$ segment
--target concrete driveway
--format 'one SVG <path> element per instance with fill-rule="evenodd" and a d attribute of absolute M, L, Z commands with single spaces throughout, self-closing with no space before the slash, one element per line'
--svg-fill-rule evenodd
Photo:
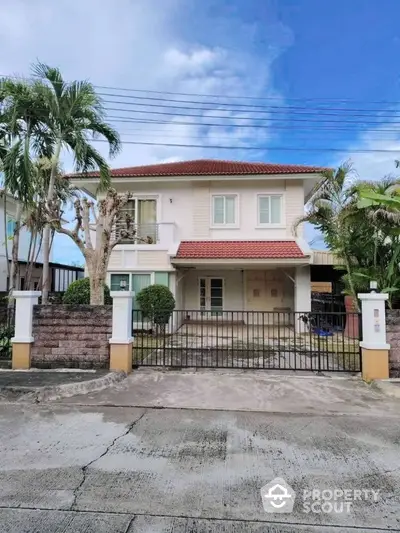
<path fill-rule="evenodd" d="M 223 410 L 313 414 L 361 414 L 379 416 L 390 413 L 399 414 L 399 403 L 387 401 L 381 392 L 364 383 L 360 378 L 348 377 L 342 374 L 329 374 L 329 378 L 311 373 L 297 373 L 285 371 L 271 373 L 267 371 L 213 370 L 191 370 L 173 371 L 142 368 L 133 372 L 127 379 L 112 387 L 100 392 L 77 396 L 62 400 L 64 404 L 116 406 Z"/>
<path fill-rule="evenodd" d="M 290 411 L 282 413 L 111 407 L 44 404 L 40 405 L 16 404 L 0 404 L 0 529 L 2 533 L 78 533 L 189 533 L 224 532 L 228 533 L 301 532 L 318 533 L 400 531 L 400 427 L 398 413 L 399 405 L 367 391 L 355 395 L 355 411 L 339 416 L 325 414 L 325 408 L 333 393 L 328 388 L 328 402 L 311 414 Z M 306 513 L 304 505 L 305 491 L 320 490 L 380 490 L 377 501 L 372 501 L 370 496 L 354 502 L 349 513 Z M 263 509 L 259 488 L 279 475 L 298 493 L 292 514 L 268 514 Z"/>

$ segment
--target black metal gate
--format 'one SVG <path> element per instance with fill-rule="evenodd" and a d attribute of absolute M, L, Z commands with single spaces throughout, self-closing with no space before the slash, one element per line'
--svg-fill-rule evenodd
<path fill-rule="evenodd" d="M 133 311 L 133 365 L 144 366 L 213 368 L 264 369 L 326 372 L 361 372 L 361 361 L 359 343 L 361 332 L 361 318 L 359 314 L 338 312 L 326 313 L 304 313 L 287 311 L 273 312 L 243 311 L 224 311 L 174 310 L 167 324 L 153 323 L 150 318 L 143 317 L 140 311 Z"/>

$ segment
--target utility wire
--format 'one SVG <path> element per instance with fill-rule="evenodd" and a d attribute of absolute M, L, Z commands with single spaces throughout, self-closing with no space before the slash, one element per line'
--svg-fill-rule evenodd
<path fill-rule="evenodd" d="M 160 91 L 145 89 L 125 88 L 110 86 L 97 85 L 93 84 L 94 88 L 116 91 L 120 91 L 155 94 L 178 96 L 182 96 L 208 98 L 235 99 L 250 100 L 257 100 L 266 101 L 277 100 L 309 102 L 334 102 L 347 103 L 349 102 L 354 103 L 387 104 L 400 105 L 400 101 L 395 101 L 381 100 L 377 101 L 340 98 L 299 97 L 295 98 L 290 98 L 282 96 L 254 96 L 232 95 L 221 95 L 201 93 L 186 93 L 182 92 Z"/>
<path fill-rule="evenodd" d="M 276 122 L 298 122 L 323 123 L 341 124 L 346 123 L 364 125 L 370 124 L 373 125 L 381 125 L 382 121 L 363 121 L 343 119 L 338 120 L 326 119 L 321 120 L 313 118 L 306 118 L 308 119 L 290 117 L 286 118 L 272 117 L 265 118 L 261 117 L 251 117 L 251 121 Z M 105 107 L 106 111 L 120 112 L 149 115 L 158 115 L 189 118 L 205 118 L 205 115 L 201 114 L 185 114 L 159 111 L 135 110 L 109 107 Z M 244 120 L 248 121 L 250 117 L 230 117 L 218 115 L 212 115 L 210 116 L 206 115 L 206 118 L 211 119 L 236 120 Z M 400 125 L 400 122 L 389 121 L 391 124 Z"/>
<path fill-rule="evenodd" d="M 243 128 L 266 129 L 270 131 L 269 125 L 259 124 L 233 124 L 213 123 L 184 121 L 180 121 L 145 119 L 131 117 L 131 118 L 110 115 L 108 118 L 113 122 L 138 124 L 179 125 L 193 126 L 214 127 L 233 128 L 238 129 Z M 324 131 L 342 131 L 352 133 L 363 133 L 358 129 L 331 127 L 317 127 L 309 125 L 307 129 L 312 128 L 313 130 Z M 272 130 L 289 130 L 295 132 L 294 128 L 288 125 L 274 125 Z M 374 131 L 379 132 L 381 131 L 386 132 L 399 133 L 399 130 L 393 129 L 376 129 L 376 130 L 368 128 L 363 132 L 372 132 Z M 203 117 L 207 119 L 212 117 Z M 307 125 L 301 127 L 305 128 Z"/>
<path fill-rule="evenodd" d="M 152 104 L 144 102 L 118 101 L 114 101 L 103 99 L 103 102 L 130 105 L 153 107 L 167 107 L 179 109 L 197 109 L 207 111 L 212 111 L 226 106 L 235 107 L 235 109 L 228 109 L 225 111 L 241 112 L 264 113 L 293 111 L 306 110 L 317 113 L 324 111 L 337 111 L 342 112 L 347 115 L 353 115 L 353 112 L 361 113 L 373 113 L 373 114 L 386 112 L 390 113 L 389 117 L 396 113 L 400 113 L 400 109 L 377 109 L 330 107 L 291 106 L 264 105 L 246 104 L 238 104 L 219 102 L 196 101 L 190 100 L 180 100 L 165 98 L 159 98 L 116 94 L 110 93 L 97 93 L 101 96 L 106 96 L 116 98 L 126 98 L 138 100 L 145 100 L 166 102 L 173 103 L 178 103 L 193 104 L 196 106 L 179 106 L 163 104 Z M 209 108 L 195 107 L 199 105 L 214 105 L 215 107 Z M 324 113 L 322 114 L 330 115 L 330 113 Z M 245 109 L 236 109 L 237 107 Z M 354 115 L 357 116 L 365 116 L 363 115 Z"/>
<path fill-rule="evenodd" d="M 386 105 L 390 104 L 400 106 L 400 101 L 386 100 L 365 100 L 346 98 L 341 98 L 301 97 L 272 96 L 240 95 L 229 95 L 202 93 L 192 93 L 165 91 L 161 91 L 146 89 L 131 88 L 103 85 L 99 85 L 92 83 L 93 87 L 97 89 L 104 89 L 108 91 L 122 91 L 132 93 L 178 96 L 218 99 L 230 100 L 228 99 L 251 101 L 288 101 L 301 102 L 354 103 L 364 103 L 376 105 L 381 104 Z M 0 74 L 0 78 L 17 79 L 27 81 L 37 81 L 41 78 L 34 76 L 23 76 Z"/>
<path fill-rule="evenodd" d="M 326 152 L 351 153 L 399 153 L 399 150 L 387 149 L 360 149 L 338 148 L 306 147 L 299 147 L 299 148 L 284 146 L 259 146 L 255 147 L 245 146 L 208 145 L 192 144 L 164 143 L 151 142 L 132 141 L 120 141 L 124 144 L 139 145 L 158 146 L 169 147 L 190 148 L 213 149 L 242 150 L 250 150 L 263 151 L 267 150 L 286 151 Z M 99 139 L 93 139 L 93 142 L 108 142 L 107 140 Z"/>

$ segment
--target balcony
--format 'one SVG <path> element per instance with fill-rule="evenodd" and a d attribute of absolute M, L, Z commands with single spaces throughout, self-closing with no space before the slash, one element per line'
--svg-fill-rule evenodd
<path fill-rule="evenodd" d="M 131 223 L 128 228 L 125 222 L 116 222 L 115 233 L 123 237 L 121 244 L 130 245 L 164 245 L 168 247 L 174 242 L 175 227 L 175 223 Z"/>

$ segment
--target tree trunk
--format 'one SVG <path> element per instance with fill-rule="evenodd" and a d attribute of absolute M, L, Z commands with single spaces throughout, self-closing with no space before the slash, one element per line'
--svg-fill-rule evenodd
<path fill-rule="evenodd" d="M 37 239 L 37 230 L 34 230 L 34 233 L 31 233 L 28 254 L 28 258 L 26 266 L 25 279 L 25 285 L 27 290 L 31 290 L 31 282 L 33 266 Z"/>
<path fill-rule="evenodd" d="M 10 307 L 14 305 L 12 295 L 13 290 L 17 290 L 18 286 L 19 272 L 19 264 L 18 259 L 19 245 L 20 229 L 21 225 L 22 209 L 21 203 L 17 201 L 15 226 L 14 231 L 12 247 L 12 259 L 9 278 L 10 282 L 9 291 L 9 305 Z"/>
<path fill-rule="evenodd" d="M 46 225 L 43 232 L 43 253 L 42 296 L 42 304 L 48 304 L 49 286 L 50 278 L 49 280 L 50 269 L 49 265 L 50 255 L 50 226 Z M 50 178 L 49 187 L 47 193 L 47 202 L 51 202 L 53 200 L 54 192 L 54 188 L 57 170 L 58 167 L 61 149 L 61 140 L 59 139 L 57 143 L 56 150 L 53 158 Z"/>
<path fill-rule="evenodd" d="M 99 254 L 99 250 L 94 250 L 90 257 L 86 257 L 86 263 L 88 271 L 90 282 L 90 305 L 104 305 L 104 288 L 106 277 L 106 270 L 103 265 L 105 264 L 101 259 L 101 255 Z"/>
<path fill-rule="evenodd" d="M 43 258 L 42 281 L 42 304 L 48 304 L 49 284 L 49 275 L 50 267 L 49 269 L 50 247 L 50 226 L 46 225 L 43 230 L 43 239 L 42 243 L 43 251 Z"/>
<path fill-rule="evenodd" d="M 4 225 L 5 247 L 5 252 L 7 268 L 7 275 L 10 281 L 11 280 L 10 273 L 9 255 L 8 250 L 8 245 L 7 224 L 7 194 L 6 190 L 3 191 L 4 197 L 4 201 L 3 199 L 4 206 L 4 210 L 3 214 L 4 220 Z"/>

